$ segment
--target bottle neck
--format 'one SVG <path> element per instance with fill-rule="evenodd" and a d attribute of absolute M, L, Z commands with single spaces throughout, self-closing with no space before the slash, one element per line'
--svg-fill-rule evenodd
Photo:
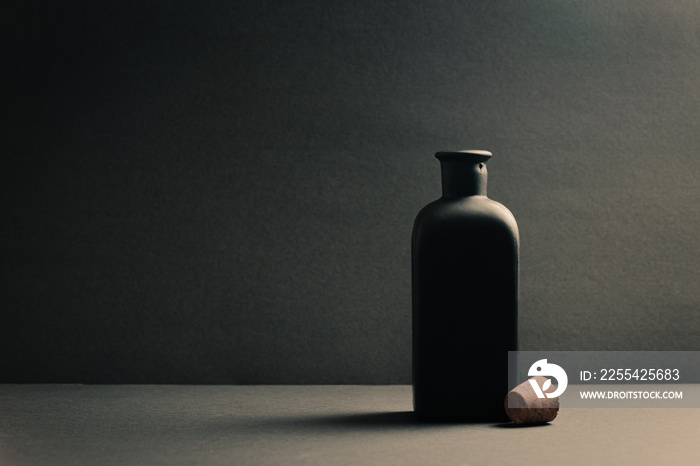
<path fill-rule="evenodd" d="M 441 160 L 442 184 L 442 193 L 443 197 L 487 196 L 487 169 L 484 162 L 458 161 L 453 161 Z"/>

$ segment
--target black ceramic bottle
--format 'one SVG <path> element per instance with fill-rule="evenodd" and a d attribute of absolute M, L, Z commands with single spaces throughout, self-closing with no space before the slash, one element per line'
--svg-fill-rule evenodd
<path fill-rule="evenodd" d="M 486 197 L 487 177 L 486 162 L 492 157 L 489 151 L 437 152 L 442 172 L 442 197 L 422 208 L 415 221 L 412 240 L 413 364 L 413 396 L 415 413 L 420 420 L 449 421 L 494 421 L 507 420 L 503 403 L 508 390 L 508 351 L 517 350 L 517 326 L 519 235 L 515 219 L 507 207 Z"/>

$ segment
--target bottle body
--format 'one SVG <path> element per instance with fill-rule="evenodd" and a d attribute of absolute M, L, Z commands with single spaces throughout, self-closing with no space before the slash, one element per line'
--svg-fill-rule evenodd
<path fill-rule="evenodd" d="M 519 233 L 514 217 L 504 206 L 486 197 L 485 192 L 486 173 L 482 153 L 473 158 L 471 151 L 462 153 L 454 160 L 441 160 L 443 171 L 443 197 L 423 208 L 415 220 L 412 241 L 413 342 L 413 383 L 414 409 L 419 419 L 455 421 L 498 421 L 507 419 L 503 405 L 508 389 L 508 351 L 517 350 Z M 467 186 L 476 180 L 477 186 Z"/>

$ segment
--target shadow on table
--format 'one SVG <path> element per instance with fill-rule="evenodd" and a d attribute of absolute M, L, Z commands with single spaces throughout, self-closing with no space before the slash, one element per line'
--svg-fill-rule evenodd
<path fill-rule="evenodd" d="M 413 411 L 404 411 L 402 412 L 388 412 L 366 413 L 335 415 L 327 415 L 316 417 L 308 417 L 304 418 L 304 422 L 321 426 L 329 426 L 364 429 L 381 428 L 429 428 L 463 426 L 476 426 L 498 428 L 528 428 L 549 426 L 551 424 L 523 425 L 519 425 L 512 422 L 501 422 L 497 423 L 489 422 L 426 422 L 417 420 Z"/>
<path fill-rule="evenodd" d="M 525 428 L 512 423 L 498 423 L 424 422 L 418 421 L 412 411 L 402 411 L 400 412 L 377 412 L 334 414 L 310 414 L 285 415 L 247 416 L 235 419 L 223 417 L 212 423 L 202 427 L 219 435 L 227 435 L 234 431 L 248 435 L 298 435 L 302 436 L 315 435 L 331 436 L 349 432 L 356 433 L 367 433 L 380 435 L 422 431 L 438 431 L 457 429 L 496 429 Z M 526 426 L 526 428 L 549 426 L 549 424 L 534 426 Z M 188 429 L 194 427 L 190 423 Z"/>
<path fill-rule="evenodd" d="M 381 426 L 386 427 L 414 426 L 419 424 L 412 411 L 406 411 L 404 412 L 389 412 L 367 413 L 319 416 L 316 421 L 321 424 L 354 427 L 377 427 Z"/>
<path fill-rule="evenodd" d="M 526 428 L 530 428 L 547 427 L 552 425 L 550 423 L 532 424 L 517 424 L 513 422 L 508 422 L 504 423 L 494 424 L 490 427 L 499 428 L 503 428 L 507 429 L 512 428 L 519 429 Z"/>

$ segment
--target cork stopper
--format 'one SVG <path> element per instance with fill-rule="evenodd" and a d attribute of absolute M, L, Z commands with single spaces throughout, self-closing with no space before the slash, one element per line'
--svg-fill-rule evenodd
<path fill-rule="evenodd" d="M 549 422 L 555 419 L 559 410 L 559 401 L 558 397 L 550 398 L 538 398 L 529 380 L 522 383 L 509 392 L 506 396 L 504 404 L 506 413 L 511 420 L 517 424 L 541 424 Z M 533 377 L 540 387 L 543 385 L 547 378 L 540 376 Z M 550 392 L 555 389 L 553 387 L 545 392 Z"/>

